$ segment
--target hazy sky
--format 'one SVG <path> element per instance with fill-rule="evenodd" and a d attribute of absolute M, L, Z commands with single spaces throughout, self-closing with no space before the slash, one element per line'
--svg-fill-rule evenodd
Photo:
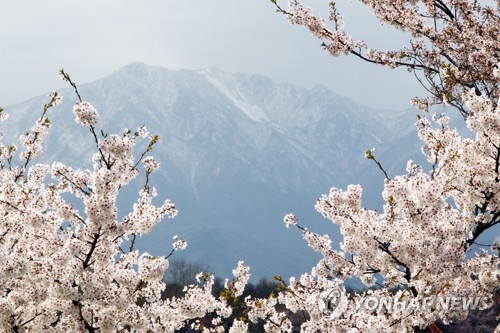
<path fill-rule="evenodd" d="M 39 1 L 17 0 L 0 0 L 0 105 L 5 106 L 66 86 L 58 77 L 58 69 L 64 67 L 78 83 L 84 83 L 100 78 L 133 61 L 139 61 L 172 69 L 194 69 L 217 67 L 226 71 L 264 74 L 279 82 L 297 83 L 307 87 L 322 83 L 335 92 L 347 96 L 364 104 L 380 108 L 408 108 L 409 99 L 422 91 L 411 74 L 402 69 L 397 71 L 376 67 L 351 57 L 333 58 L 320 48 L 320 43 L 305 28 L 290 25 L 283 15 L 277 14 L 269 0 L 73 0 L 49 0 Z M 370 13 L 355 1 L 337 1 L 337 6 L 346 10 L 347 30 L 372 45 L 387 49 L 403 45 L 410 38 L 387 27 L 381 27 Z M 324 11 L 329 1 L 314 1 L 314 7 Z M 287 1 L 280 1 L 284 7 Z"/>

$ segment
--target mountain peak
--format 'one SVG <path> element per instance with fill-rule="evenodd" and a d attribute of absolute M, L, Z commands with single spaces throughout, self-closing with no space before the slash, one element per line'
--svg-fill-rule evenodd
<path fill-rule="evenodd" d="M 154 67 L 143 62 L 137 61 L 130 63 L 118 69 L 111 74 L 111 75 L 115 75 L 118 73 L 127 73 L 131 75 L 138 74 L 151 71 Z M 162 68 L 160 67 L 155 67 L 158 68 Z"/>
<path fill-rule="evenodd" d="M 289 84 L 277 84 L 263 75 L 231 74 L 215 68 L 204 70 L 171 70 L 138 62 L 134 62 L 97 81 L 81 86 L 80 93 L 99 110 L 101 117 L 99 127 L 110 133 L 146 124 L 151 132 L 159 134 L 161 138 L 153 153 L 162 166 L 153 180 L 161 196 L 170 197 L 180 211 L 179 218 L 170 223 L 163 223 L 141 242 L 141 249 L 164 256 L 165 241 L 177 232 L 191 243 L 186 252 L 191 260 L 203 261 L 214 268 L 217 274 L 228 276 L 237 261 L 243 259 L 251 265 L 254 276 L 281 274 L 285 276 L 296 275 L 309 270 L 314 260 L 299 234 L 290 233 L 283 229 L 282 217 L 289 212 L 299 213 L 302 221 L 320 220 L 313 207 L 316 198 L 333 186 L 341 188 L 352 182 L 373 184 L 379 177 L 377 168 L 373 168 L 362 156 L 365 150 L 376 147 L 381 160 L 392 166 L 396 160 L 384 154 L 390 131 L 379 113 L 335 94 L 324 87 L 309 89 Z M 89 133 L 85 128 L 74 125 L 69 131 L 67 124 L 73 121 L 70 103 L 63 103 L 51 118 L 53 127 L 47 139 L 45 161 L 63 161 L 75 167 L 81 166 L 94 152 L 93 140 L 86 142 Z M 30 128 L 29 117 L 34 117 L 45 99 L 39 98 L 9 109 L 13 126 L 6 128 L 7 137 L 18 137 L 21 129 Z M 404 137 L 397 137 L 401 147 L 398 159 L 406 161 L 412 141 Z M 365 191 L 373 208 L 380 192 L 379 186 Z M 120 212 L 125 211 L 135 201 L 135 192 L 124 196 Z M 410 127 L 414 119 L 408 115 L 408 124 L 397 121 L 400 128 Z M 315 226 L 311 229 L 327 232 L 328 229 Z M 289 261 L 290 253 L 295 253 L 293 262 Z"/>

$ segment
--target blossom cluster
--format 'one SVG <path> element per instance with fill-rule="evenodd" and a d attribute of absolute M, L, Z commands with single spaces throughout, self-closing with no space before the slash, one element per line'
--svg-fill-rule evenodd
<path fill-rule="evenodd" d="M 73 110 L 75 117 L 76 122 L 84 126 L 96 126 L 100 119 L 100 117 L 97 111 L 89 102 L 84 101 L 75 104 Z"/>
<path fill-rule="evenodd" d="M 202 329 L 199 319 L 212 314 L 216 324 L 204 330 L 223 333 L 222 319 L 231 316 L 232 310 L 225 298 L 212 296 L 213 276 L 207 276 L 197 285 L 186 286 L 184 297 L 163 299 L 162 294 L 166 287 L 163 277 L 169 265 L 168 257 L 175 252 L 186 248 L 187 242 L 176 237 L 169 256 L 156 256 L 135 250 L 136 237 L 151 231 L 164 217 L 173 218 L 177 213 L 176 206 L 167 199 L 159 207 L 153 204 L 153 198 L 158 195 L 156 189 L 148 185 L 150 174 L 160 166 L 152 156 L 146 156 L 158 140 L 158 136 L 149 134 L 145 126 L 141 126 L 135 133 L 127 129 L 122 135 L 103 135 L 101 139 L 95 134 L 101 116 L 90 103 L 80 100 L 74 107 L 76 122 L 89 128 L 96 145 L 92 169 L 74 169 L 59 162 L 30 165 L 31 161 L 42 153 L 42 144 L 51 125 L 46 112 L 60 103 L 61 96 L 53 92 L 40 117 L 30 131 L 20 136 L 24 149 L 20 154 L 22 165 L 15 166 L 17 147 L 0 143 L 0 279 L 3 292 L 0 298 L 0 331 L 20 332 L 169 332 L 189 326 Z M 118 213 L 117 196 L 122 189 L 141 173 L 139 166 L 141 161 L 145 169 L 146 182 L 130 212 L 120 219 Z M 241 295 L 249 277 L 249 268 L 240 262 L 234 272 L 233 284 L 228 286 L 234 294 Z M 150 141 L 144 153 L 135 156 L 136 142 L 140 137 Z M 240 332 L 245 329 L 246 323 L 236 321 L 233 331 Z M 78 91 L 68 75 L 64 73 L 67 81 Z M 2 120 L 8 119 L 2 109 Z"/>
<path fill-rule="evenodd" d="M 309 246 L 322 256 L 310 273 L 288 282 L 280 280 L 284 290 L 277 298 L 289 310 L 309 314 L 300 328 L 305 332 L 329 331 L 370 332 L 411 332 L 428 327 L 438 320 L 446 322 L 467 318 L 469 309 L 465 307 L 420 307 L 378 308 L 371 311 L 360 311 L 360 305 L 374 299 L 395 299 L 402 304 L 412 304 L 422 299 L 493 299 L 500 280 L 499 244 L 483 244 L 477 239 L 500 224 L 500 88 L 498 42 L 500 27 L 497 9 L 476 1 L 371 1 L 363 1 L 382 22 L 412 34 L 411 44 L 397 51 L 382 51 L 368 48 L 363 42 L 355 42 L 344 30 L 343 18 L 334 3 L 330 3 L 330 27 L 308 7 L 296 0 L 291 0 L 286 10 L 273 1 L 292 24 L 303 25 L 323 41 L 323 47 L 333 55 L 352 54 L 364 60 L 391 68 L 404 67 L 414 72 L 430 93 L 430 97 L 416 98 L 412 103 L 423 112 L 440 104 L 456 109 L 463 115 L 469 130 L 475 134 L 475 138 L 465 138 L 448 125 L 449 117 L 438 114 L 431 119 L 422 116 L 416 124 L 419 137 L 422 141 L 422 152 L 430 165 L 427 169 L 409 160 L 405 174 L 391 178 L 375 157 L 374 149 L 366 150 L 365 157 L 375 162 L 385 175 L 382 211 L 363 209 L 361 185 L 349 185 L 346 190 L 333 188 L 316 202 L 316 208 L 326 219 L 339 226 L 342 237 L 339 251 L 333 249 L 329 236 L 316 234 L 298 224 L 294 214 L 285 215 L 285 227 L 297 226 Z M 351 277 L 356 277 L 373 290 L 337 300 L 329 311 L 325 311 L 325 296 Z M 274 312 L 274 303 L 265 308 L 259 307 L 258 318 L 269 318 Z M 254 306 L 267 303 L 254 301 Z"/>
<path fill-rule="evenodd" d="M 498 69 L 498 41 L 496 37 L 500 34 L 500 27 L 498 15 L 498 1 L 488 2 L 463 0 L 425 1 L 366 0 L 362 1 L 383 24 L 387 24 L 412 35 L 410 45 L 394 50 L 378 50 L 370 47 L 362 40 L 356 41 L 345 31 L 344 18 L 335 2 L 331 2 L 329 6 L 331 24 L 327 24 L 324 19 L 314 14 L 311 8 L 297 0 L 288 0 L 288 9 L 283 9 L 273 0 L 279 11 L 285 14 L 291 23 L 304 26 L 316 37 L 320 39 L 324 48 L 333 56 L 351 54 L 366 61 L 391 68 L 402 67 L 415 73 L 419 80 L 430 93 L 431 97 L 416 97 L 412 102 L 417 108 L 427 111 L 431 105 L 441 104 L 458 108 L 465 115 L 468 111 L 460 95 L 474 87 L 475 93 L 485 95 L 496 104 L 500 96 L 496 84 L 495 74 Z M 496 8 L 492 5 L 496 2 Z"/>
<path fill-rule="evenodd" d="M 399 304 L 410 304 L 429 299 L 492 299 L 500 279 L 498 244 L 483 244 L 478 241 L 483 234 L 500 224 L 500 65 L 498 42 L 500 27 L 497 10 L 480 2 L 463 0 L 421 1 L 363 0 L 382 22 L 412 34 L 411 45 L 395 51 L 370 50 L 363 41 L 356 41 L 344 31 L 344 19 L 334 3 L 330 4 L 330 27 L 308 7 L 295 0 L 284 10 L 272 0 L 293 24 L 305 25 L 331 55 L 352 54 L 365 60 L 392 68 L 407 67 L 425 84 L 431 96 L 413 100 L 413 104 L 423 111 L 439 104 L 458 108 L 475 137 L 466 139 L 448 125 L 447 116 L 421 117 L 416 124 L 424 155 L 430 165 L 427 169 L 409 160 L 404 175 L 390 177 L 376 158 L 373 148 L 364 154 L 384 172 L 383 208 L 379 211 L 362 208 L 362 186 L 350 185 L 345 190 L 334 188 L 317 200 L 316 209 L 325 218 L 338 226 L 343 237 L 339 250 L 333 250 L 330 236 L 315 233 L 300 225 L 296 216 L 288 213 L 283 220 L 287 228 L 298 228 L 309 246 L 321 256 L 311 272 L 285 280 L 276 276 L 281 292 L 262 299 L 243 296 L 250 269 L 240 261 L 220 295 L 213 296 L 214 276 L 199 273 L 196 284 L 185 286 L 182 297 L 161 298 L 166 285 L 163 278 L 171 254 L 186 247 L 186 241 L 175 236 L 170 255 L 159 257 L 135 250 L 135 238 L 150 231 L 166 217 L 173 218 L 177 213 L 176 206 L 167 199 L 159 207 L 152 203 L 158 192 L 149 183 L 151 174 L 159 168 L 159 163 L 149 154 L 159 139 L 142 126 L 134 132 L 128 129 L 120 135 L 98 135 L 99 113 L 90 103 L 83 101 L 69 75 L 61 69 L 61 77 L 74 88 L 79 100 L 74 107 L 75 121 L 88 128 L 95 142 L 92 169 L 74 169 L 59 162 L 32 165 L 32 160 L 43 152 L 42 145 L 50 127 L 48 111 L 62 101 L 55 91 L 31 130 L 21 136 L 22 152 L 14 145 L 5 145 L 0 133 L 0 280 L 3 290 L 0 300 L 0 329 L 14 332 L 170 332 L 187 327 L 206 332 L 225 332 L 235 306 L 242 311 L 242 316 L 232 320 L 231 333 L 248 332 L 250 322 L 263 321 L 266 332 L 289 332 L 295 329 L 287 313 L 293 312 L 302 316 L 301 332 L 414 332 L 440 320 L 444 322 L 466 318 L 469 307 L 386 306 L 373 308 L 371 300 L 392 299 Z M 117 195 L 142 172 L 146 181 L 128 215 L 118 214 Z M 370 290 L 347 297 L 340 292 L 346 280 L 357 276 Z M 134 153 L 139 139 L 149 139 L 148 147 L 140 154 Z M 16 156 L 21 157 L 21 165 L 14 164 Z M 8 119 L 0 108 L 0 120 Z"/>

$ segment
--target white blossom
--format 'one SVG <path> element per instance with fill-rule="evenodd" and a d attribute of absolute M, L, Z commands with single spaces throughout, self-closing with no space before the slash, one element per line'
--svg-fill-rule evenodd
<path fill-rule="evenodd" d="M 79 103 L 76 103 L 73 109 L 73 114 L 74 112 L 76 122 L 84 126 L 96 126 L 99 121 L 100 121 L 100 117 L 97 111 L 89 102 L 84 101 Z"/>
<path fill-rule="evenodd" d="M 186 240 L 180 239 L 176 239 L 172 245 L 172 246 L 174 250 L 183 250 L 187 248 L 187 244 Z"/>
<path fill-rule="evenodd" d="M 159 168 L 159 164 L 152 156 L 148 156 L 143 160 L 144 166 L 148 173 L 151 173 L 155 171 Z"/>
<path fill-rule="evenodd" d="M 287 214 L 284 218 L 284 222 L 286 227 L 289 228 L 292 226 L 297 224 L 297 218 L 292 214 Z"/>

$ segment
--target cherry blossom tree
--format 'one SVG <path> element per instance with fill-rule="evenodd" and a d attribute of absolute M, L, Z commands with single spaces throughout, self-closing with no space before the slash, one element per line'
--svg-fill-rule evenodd
<path fill-rule="evenodd" d="M 498 289 L 500 280 L 498 244 L 478 244 L 479 237 L 500 223 L 500 108 L 498 101 L 500 94 L 500 42 L 499 1 L 496 9 L 474 0 L 425 1 L 362 0 L 380 20 L 412 35 L 409 45 L 399 50 L 383 51 L 368 48 L 365 42 L 354 40 L 344 29 L 344 20 L 335 3 L 329 3 L 331 24 L 314 14 L 311 8 L 295 0 L 291 0 L 285 10 L 276 0 L 271 0 L 291 23 L 307 27 L 322 43 L 323 48 L 333 56 L 351 54 L 365 61 L 392 68 L 403 67 L 412 72 L 430 94 L 411 100 L 418 109 L 428 112 L 431 107 L 442 104 L 457 109 L 465 119 L 467 126 L 475 135 L 474 139 L 462 138 L 458 131 L 447 126 L 449 119 L 444 115 L 435 115 L 431 120 L 422 116 L 417 123 L 417 131 L 423 145 L 422 151 L 430 165 L 429 171 L 409 160 L 405 175 L 390 177 L 370 149 L 365 156 L 374 161 L 384 174 L 383 208 L 380 212 L 363 208 L 361 203 L 362 187 L 352 184 L 345 190 L 333 188 L 317 201 L 316 208 L 326 219 L 338 225 L 343 237 L 339 251 L 332 249 L 330 236 L 316 234 L 300 225 L 292 213 L 284 218 L 286 227 L 298 227 L 310 247 L 323 256 L 310 273 L 286 281 L 279 277 L 283 291 L 275 298 L 263 300 L 247 300 L 250 320 L 265 319 L 268 331 L 289 331 L 291 326 L 285 315 L 276 311 L 276 304 L 285 304 L 287 309 L 304 314 L 303 332 L 417 332 L 440 320 L 445 323 L 466 317 L 472 301 L 482 300 L 480 307 L 487 307 Z M 356 277 L 374 290 L 348 297 L 340 292 L 345 279 Z M 451 299 L 462 306 L 449 306 L 444 302 Z"/>
<path fill-rule="evenodd" d="M 160 164 L 149 154 L 159 139 L 157 135 L 150 135 L 144 125 L 135 131 L 125 129 L 121 135 L 107 135 L 97 129 L 100 117 L 96 109 L 88 102 L 82 100 L 76 85 L 67 73 L 61 70 L 61 78 L 73 86 L 78 98 L 73 110 L 77 123 L 89 129 L 96 151 L 92 159 L 92 169 L 74 169 L 59 162 L 48 164 L 31 164 L 43 151 L 42 143 L 48 132 L 51 124 L 48 116 L 63 99 L 57 92 L 53 92 L 41 115 L 30 130 L 21 136 L 22 149 L 0 142 L 0 283 L 2 290 L 0 297 L 0 331 L 5 332 L 171 332 L 186 326 L 201 328 L 200 319 L 210 314 L 215 319 L 205 330 L 222 332 L 221 318 L 230 317 L 232 310 L 225 298 L 212 296 L 213 275 L 197 275 L 198 284 L 185 286 L 184 297 L 161 300 L 161 292 L 166 288 L 163 278 L 169 263 L 168 258 L 176 251 L 186 248 L 186 240 L 175 237 L 169 256 L 159 257 L 139 252 L 135 247 L 136 237 L 148 232 L 165 217 L 172 218 L 177 214 L 176 206 L 167 199 L 158 207 L 151 201 L 159 194 L 150 183 L 151 176 L 158 168 Z M 122 218 L 118 217 L 117 194 L 141 173 L 144 177 L 144 184 L 130 212 Z M 240 261 L 231 282 L 226 282 L 225 295 L 240 296 L 249 277 L 248 268 Z M 134 151 L 139 140 L 146 140 L 148 146 L 140 154 Z M 82 202 L 83 212 L 74 207 L 77 201 Z M 6 113 L 0 109 L 1 121 L 8 119 Z"/>
<path fill-rule="evenodd" d="M 333 250 L 330 236 L 317 234 L 301 226 L 291 213 L 284 218 L 285 226 L 300 229 L 307 243 L 322 256 L 311 272 L 288 280 L 276 276 L 282 291 L 264 299 L 240 298 L 249 277 L 249 268 L 240 261 L 219 297 L 212 296 L 213 276 L 200 273 L 197 277 L 198 284 L 186 286 L 184 296 L 162 300 L 163 278 L 171 254 L 186 247 L 185 240 L 175 238 L 169 256 L 157 257 L 135 250 L 135 238 L 148 232 L 165 217 L 176 217 L 176 208 L 168 199 L 159 207 L 152 203 L 158 193 L 149 181 L 159 165 L 150 154 L 159 138 L 141 127 L 136 131 L 125 130 L 119 135 L 105 135 L 98 130 L 100 115 L 90 103 L 82 100 L 76 86 L 67 73 L 61 71 L 62 78 L 73 87 L 78 99 L 74 108 L 76 122 L 88 128 L 95 145 L 92 170 L 74 169 L 59 162 L 33 165 L 33 160 L 43 152 L 42 142 L 51 126 L 48 115 L 62 98 L 54 91 L 33 127 L 21 137 L 22 149 L 0 142 L 0 281 L 4 290 L 0 300 L 0 328 L 9 332 L 170 332 L 187 326 L 210 332 L 224 332 L 223 322 L 237 307 L 244 316 L 235 320 L 228 332 L 247 332 L 249 321 L 264 320 L 266 332 L 290 332 L 294 326 L 281 306 L 302 316 L 301 331 L 306 332 L 416 332 L 440 320 L 445 322 L 466 317 L 471 304 L 456 307 L 454 301 L 480 299 L 479 307 L 487 306 L 498 286 L 499 277 L 498 244 L 483 246 L 478 242 L 482 234 L 498 225 L 500 220 L 500 108 L 498 104 L 500 75 L 499 10 L 472 0 L 426 1 L 363 0 L 382 22 L 411 33 L 414 38 L 406 48 L 394 51 L 372 50 L 363 41 L 354 41 L 343 29 L 343 19 L 334 2 L 330 4 L 330 26 L 307 7 L 295 0 L 285 9 L 273 0 L 276 6 L 292 23 L 306 26 L 333 56 L 350 54 L 378 65 L 408 68 L 428 90 L 429 96 L 415 98 L 412 103 L 423 112 L 438 104 L 454 107 L 463 115 L 468 127 L 476 136 L 472 139 L 464 138 L 454 129 L 448 127 L 448 118 L 443 115 L 420 119 L 416 126 L 430 167 L 425 169 L 409 160 L 405 175 L 390 177 L 370 149 L 365 153 L 384 173 L 383 208 L 380 212 L 363 208 L 361 202 L 362 188 L 352 184 L 345 190 L 333 188 L 318 200 L 316 208 L 325 218 L 338 225 L 343 237 L 339 250 Z M 144 184 L 130 212 L 120 219 L 116 203 L 118 193 L 142 173 Z M 368 286 L 377 286 L 368 292 L 347 296 L 342 291 L 344 281 L 355 276 Z M 134 150 L 139 140 L 147 140 L 147 148 L 139 153 Z M 71 203 L 80 201 L 84 208 L 81 212 Z M 451 299 L 453 304 L 439 302 Z M 1 121 L 7 116 L 0 111 Z"/>
<path fill-rule="evenodd" d="M 500 31 L 498 8 L 499 1 L 443 0 L 382 1 L 370 0 L 361 0 L 383 24 L 391 25 L 397 29 L 411 34 L 412 37 L 407 46 L 397 50 L 383 51 L 371 48 L 363 40 L 354 40 L 344 29 L 344 18 L 339 11 L 335 2 L 330 2 L 329 7 L 331 24 L 327 25 L 324 18 L 315 16 L 312 9 L 296 0 L 289 1 L 288 9 L 281 8 L 276 0 L 271 0 L 292 24 L 306 26 L 322 43 L 322 47 L 333 56 L 346 55 L 353 55 L 365 61 L 390 68 L 402 67 L 415 74 L 416 79 L 426 88 L 430 96 L 412 99 L 412 103 L 419 109 L 427 111 L 430 106 L 439 104 L 450 105 L 458 109 L 464 116 L 468 113 L 466 102 L 461 95 L 473 89 L 476 94 L 487 97 L 496 105 L 499 97 L 498 80 L 494 75 L 494 69 L 498 67 L 498 55 L 499 51 L 498 38 Z M 490 5 L 496 3 L 496 9 Z"/>

